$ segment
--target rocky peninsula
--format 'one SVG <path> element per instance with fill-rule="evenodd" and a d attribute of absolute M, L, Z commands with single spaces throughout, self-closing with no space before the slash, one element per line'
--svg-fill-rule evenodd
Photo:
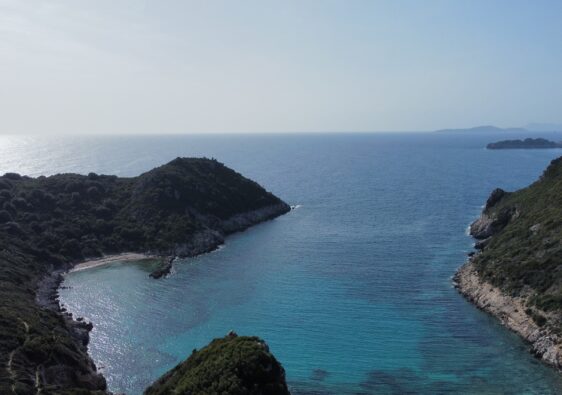
<path fill-rule="evenodd" d="M 468 299 L 481 309 L 495 316 L 506 326 L 530 343 L 532 353 L 538 358 L 558 369 L 562 367 L 562 157 L 552 161 L 539 180 L 528 187 L 512 193 L 497 189 L 492 192 L 481 215 L 470 227 L 470 234 L 477 240 L 475 246 L 478 251 L 459 269 L 454 278 L 455 286 Z"/>
<path fill-rule="evenodd" d="M 488 144 L 485 148 L 494 150 L 501 149 L 541 149 L 562 148 L 562 143 L 558 142 L 551 141 L 543 138 L 527 138 L 523 140 L 519 139 L 511 140 L 504 140 Z"/>
<path fill-rule="evenodd" d="M 9 172 L 0 178 L 0 364 L 5 367 L 0 374 L 0 394 L 107 394 L 106 383 L 87 353 L 87 346 L 92 325 L 60 308 L 57 299 L 57 289 L 64 272 L 87 260 L 97 260 L 92 264 L 102 264 L 114 255 L 127 253 L 129 257 L 159 257 L 163 262 L 162 268 L 153 277 L 163 277 L 176 257 L 187 257 L 211 251 L 224 242 L 225 236 L 288 212 L 291 207 L 257 184 L 213 159 L 178 158 L 167 164 L 135 177 L 126 178 L 92 173 L 87 175 L 65 174 L 33 178 Z M 199 371 L 201 383 L 209 382 L 208 376 L 217 372 Z M 251 373 L 243 379 L 250 383 L 255 377 Z M 284 384 L 284 375 L 278 375 L 279 380 Z M 229 355 L 221 355 L 228 363 Z M 254 389 L 260 390 L 257 380 Z"/>

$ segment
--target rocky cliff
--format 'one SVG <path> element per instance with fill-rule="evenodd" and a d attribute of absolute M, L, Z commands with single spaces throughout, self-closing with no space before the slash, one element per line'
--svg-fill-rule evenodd
<path fill-rule="evenodd" d="M 506 326 L 520 335 L 531 344 L 531 352 L 544 361 L 560 369 L 562 365 L 562 178 L 562 157 L 551 162 L 539 180 L 528 187 L 512 193 L 497 189 L 492 192 L 480 217 L 470 226 L 470 233 L 476 240 L 475 247 L 478 251 L 459 270 L 455 276 L 455 284 L 460 292 L 480 308 L 494 315 Z"/>

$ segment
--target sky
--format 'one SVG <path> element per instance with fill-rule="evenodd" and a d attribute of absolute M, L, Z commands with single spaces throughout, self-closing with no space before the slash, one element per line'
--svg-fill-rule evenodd
<path fill-rule="evenodd" d="M 316 0 L 280 1 L 256 0 L 144 1 L 140 0 L 48 1 L 0 0 L 0 133 L 152 133 L 378 131 L 417 131 L 491 124 L 505 127 L 525 125 L 530 122 L 562 123 L 562 1 L 431 0 L 407 1 Z"/>

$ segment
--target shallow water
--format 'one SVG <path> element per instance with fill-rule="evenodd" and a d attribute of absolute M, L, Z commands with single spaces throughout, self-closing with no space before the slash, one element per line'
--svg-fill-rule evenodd
<path fill-rule="evenodd" d="M 451 286 L 451 274 L 463 263 L 473 241 L 464 232 L 493 188 L 516 189 L 532 183 L 560 150 L 487 151 L 481 147 L 499 137 L 427 134 L 353 134 L 349 135 L 196 136 L 178 137 L 15 139 L 1 145 L 0 171 L 17 171 L 33 175 L 72 171 L 135 175 L 178 156 L 213 156 L 258 182 L 288 202 L 301 207 L 284 216 L 228 238 L 224 249 L 176 264 L 172 276 L 158 281 L 148 278 L 149 264 L 119 263 L 67 275 L 60 298 L 69 310 L 94 322 L 90 346 L 91 355 L 105 375 L 112 391 L 138 395 L 149 383 L 198 348 L 232 329 L 241 334 L 262 336 L 286 369 L 288 381 L 294 394 L 510 393 L 545 394 L 562 392 L 561 376 L 532 358 L 521 340 L 461 298 Z"/>

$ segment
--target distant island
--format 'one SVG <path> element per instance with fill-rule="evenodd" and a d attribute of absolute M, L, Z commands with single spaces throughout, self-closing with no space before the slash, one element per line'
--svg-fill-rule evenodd
<path fill-rule="evenodd" d="M 126 255 L 112 256 L 125 253 L 130 257 L 147 257 L 162 261 L 162 266 L 152 277 L 165 276 L 175 257 L 188 257 L 211 251 L 224 242 L 225 236 L 289 212 L 290 206 L 260 186 L 214 159 L 179 158 L 136 177 L 121 178 L 116 176 L 91 173 L 87 175 L 65 174 L 33 178 L 10 172 L 0 177 L 0 361 L 4 371 L 0 378 L 0 394 L 107 394 L 106 382 L 87 353 L 89 333 L 93 325 L 80 317 L 75 318 L 58 305 L 57 292 L 63 273 L 83 261 L 101 257 L 98 262 L 110 262 Z M 152 386 L 148 393 L 168 393 L 167 389 L 197 388 L 198 393 L 228 392 L 228 387 L 241 394 L 288 393 L 283 370 L 260 339 L 231 336 L 224 340 L 218 340 L 200 352 L 195 352 L 186 362 Z M 248 369 L 259 362 L 273 370 Z M 206 368 L 212 365 L 219 367 L 218 371 Z"/>
<path fill-rule="evenodd" d="M 522 127 L 513 127 L 503 128 L 491 125 L 484 125 L 466 128 L 452 128 L 437 130 L 434 132 L 439 133 L 448 133 L 471 134 L 510 134 L 520 136 L 525 134 L 546 133 L 558 133 L 562 132 L 562 125 L 552 124 L 546 124 L 532 123 Z"/>
<path fill-rule="evenodd" d="M 475 247 L 478 252 L 472 253 L 467 263 L 460 268 L 455 277 L 455 284 L 460 292 L 479 307 L 497 317 L 505 325 L 531 343 L 531 352 L 544 361 L 560 369 L 562 363 L 562 157 L 552 161 L 539 180 L 528 187 L 511 193 L 498 189 L 494 190 L 488 199 L 480 217 L 470 227 L 470 234 L 477 240 Z"/>
<path fill-rule="evenodd" d="M 504 140 L 493 143 L 489 143 L 486 147 L 488 149 L 541 149 L 558 148 L 562 148 L 562 143 L 552 141 L 542 138 L 527 138 L 523 140 L 521 139 L 508 140 Z"/>

